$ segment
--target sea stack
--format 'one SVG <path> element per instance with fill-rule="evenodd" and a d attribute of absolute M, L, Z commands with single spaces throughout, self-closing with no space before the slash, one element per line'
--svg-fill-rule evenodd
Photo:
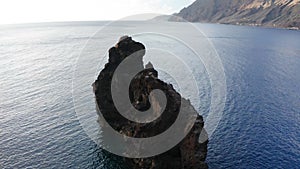
<path fill-rule="evenodd" d="M 180 110 L 184 112 L 192 112 L 197 115 L 197 119 L 191 129 L 181 142 L 169 150 L 161 154 L 152 157 L 144 158 L 123 158 L 129 168 L 138 169 L 203 169 L 208 168 L 205 161 L 207 152 L 207 140 L 203 143 L 199 143 L 199 137 L 204 125 L 203 118 L 199 115 L 191 104 L 189 100 L 182 98 L 180 94 L 176 92 L 172 85 L 164 82 L 158 78 L 158 73 L 155 69 L 155 65 L 148 63 L 144 67 L 143 58 L 146 51 L 145 47 L 142 43 L 134 41 L 131 37 L 123 36 L 116 45 L 109 50 L 109 59 L 104 68 L 100 73 L 93 85 L 98 113 L 101 113 L 112 128 L 120 133 L 130 137 L 141 138 L 145 138 L 155 136 L 165 131 L 173 124 L 177 117 Z M 119 113 L 113 101 L 113 98 L 111 92 L 111 85 L 114 73 L 122 61 L 134 53 L 138 53 L 133 64 L 138 68 L 142 68 L 141 72 L 137 73 L 131 81 L 130 86 L 128 90 L 129 94 L 129 98 L 132 105 L 136 110 L 143 111 L 147 110 L 152 105 L 154 113 L 162 109 L 162 106 L 157 97 L 150 95 L 151 91 L 157 89 L 163 91 L 167 99 L 167 103 L 161 116 L 154 120 L 148 123 L 138 123 L 127 119 Z M 122 79 L 118 79 L 118 83 L 122 86 Z"/>

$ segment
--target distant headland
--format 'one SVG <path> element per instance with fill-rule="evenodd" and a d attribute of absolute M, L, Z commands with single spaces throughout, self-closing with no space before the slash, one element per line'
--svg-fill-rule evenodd
<path fill-rule="evenodd" d="M 158 20 L 179 21 L 185 20 L 191 22 L 214 23 L 226 24 L 259 26 L 268 27 L 283 28 L 300 30 L 300 0 L 245 0 L 241 1 L 237 0 L 197 0 L 189 6 L 184 8 L 178 13 L 172 14 L 174 15 L 170 17 L 164 16 L 160 16 L 154 19 Z"/>

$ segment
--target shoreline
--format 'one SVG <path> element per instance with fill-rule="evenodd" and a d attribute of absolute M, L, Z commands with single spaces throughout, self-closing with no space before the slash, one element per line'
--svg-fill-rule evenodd
<path fill-rule="evenodd" d="M 222 25 L 239 26 L 250 27 L 261 28 L 272 29 L 285 30 L 300 31 L 300 27 L 280 27 L 263 25 L 255 24 L 244 24 L 236 23 L 238 24 L 229 23 L 209 22 L 197 22 L 181 21 L 177 21 L 157 20 L 141 20 L 131 21 L 117 20 L 113 21 L 105 20 L 98 20 L 93 21 L 61 21 L 55 22 L 57 21 L 51 22 L 46 22 L 26 23 L 6 24 L 0 24 L 0 29 L 3 28 L 18 27 L 31 26 L 31 27 L 36 25 L 39 26 L 76 26 L 87 23 L 87 24 L 91 24 L 95 26 L 100 26 L 96 24 L 100 23 L 103 24 L 103 23 L 118 22 L 148 22 L 146 21 L 153 22 L 175 22 L 173 23 L 179 22 L 177 23 L 187 22 L 195 24 L 199 23 L 200 24 L 211 24 Z"/>

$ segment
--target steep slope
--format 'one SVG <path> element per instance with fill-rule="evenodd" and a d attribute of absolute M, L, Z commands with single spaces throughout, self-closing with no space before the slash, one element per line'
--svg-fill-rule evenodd
<path fill-rule="evenodd" d="M 188 21 L 193 22 L 204 22 L 221 23 L 228 24 L 268 26 L 269 27 L 279 27 L 300 29 L 300 0 L 196 0 L 193 4 L 183 9 L 177 14 L 174 16 L 178 16 Z M 179 21 L 180 19 L 176 17 L 171 17 L 170 20 L 175 21 Z"/>
<path fill-rule="evenodd" d="M 146 51 L 145 46 L 141 43 L 135 41 L 130 37 L 125 36 L 121 38 L 117 45 L 109 50 L 109 60 L 93 85 L 96 101 L 98 113 L 101 113 L 110 126 L 124 136 L 139 138 L 149 138 L 160 134 L 172 126 L 181 111 L 184 119 L 192 119 L 196 116 L 196 121 L 192 123 L 192 127 L 183 140 L 174 147 L 162 154 L 147 158 L 123 158 L 131 169 L 207 169 L 208 167 L 205 161 L 207 152 L 207 145 L 208 141 L 201 143 L 199 141 L 200 134 L 203 129 L 204 124 L 202 116 L 199 115 L 191 104 L 189 100 L 184 99 L 180 94 L 176 92 L 172 85 L 164 82 L 158 78 L 158 72 L 154 69 L 152 64 L 148 63 L 145 68 L 143 62 L 143 57 Z M 135 55 L 135 60 L 131 63 L 131 67 L 125 67 L 129 70 L 139 68 L 143 70 L 134 77 L 131 81 L 129 89 L 129 98 L 135 109 L 142 111 L 149 109 L 151 104 L 154 106 L 150 113 L 156 114 L 163 108 L 159 97 L 150 94 L 152 90 L 159 89 L 164 92 L 167 99 L 167 103 L 163 113 L 155 120 L 149 123 L 137 123 L 127 119 L 119 113 L 113 100 L 111 90 L 121 93 L 122 88 L 120 86 L 124 85 L 129 76 L 127 71 L 117 75 L 115 81 L 118 85 L 114 87 L 110 84 L 114 81 L 113 77 L 118 66 L 131 55 Z M 105 126 L 101 125 L 102 133 L 102 140 L 110 143 L 110 132 Z M 150 149 L 142 144 L 138 144 L 134 149 L 125 146 L 125 149 L 129 148 L 129 152 L 134 152 L 138 154 L 140 149 Z M 179 129 L 174 131 L 185 131 L 186 127 L 183 123 Z M 135 112 L 129 107 L 123 105 L 129 113 Z M 119 145 L 111 144 L 110 146 L 119 147 L 124 147 L 124 145 Z M 100 125 L 104 119 L 99 117 Z M 152 149 L 160 146 L 153 144 Z M 171 141 L 166 138 L 164 141 L 167 143 Z M 207 140 L 203 135 L 204 140 Z"/>

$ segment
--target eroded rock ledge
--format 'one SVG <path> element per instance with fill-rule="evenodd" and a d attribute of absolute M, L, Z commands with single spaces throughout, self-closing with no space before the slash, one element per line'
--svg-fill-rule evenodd
<path fill-rule="evenodd" d="M 158 72 L 154 69 L 152 64 L 148 63 L 144 68 L 143 57 L 145 53 L 145 46 L 139 42 L 135 42 L 131 37 L 126 36 L 121 38 L 117 44 L 109 50 L 109 61 L 101 72 L 93 85 L 97 103 L 98 113 L 102 114 L 107 122 L 117 131 L 130 137 L 143 138 L 154 136 L 163 132 L 173 124 L 178 115 L 180 106 L 182 111 L 191 112 L 191 111 L 196 112 L 189 100 L 182 98 L 180 94 L 176 92 L 172 85 L 164 82 L 158 78 Z M 207 141 L 201 144 L 198 141 L 200 133 L 204 125 L 203 118 L 197 114 L 197 119 L 188 135 L 178 144 L 170 150 L 162 154 L 153 157 L 136 159 L 124 158 L 129 167 L 135 169 L 202 169 L 207 168 L 207 164 L 205 162 L 207 151 Z M 111 92 L 111 84 L 114 72 L 121 62 L 127 57 L 138 51 L 140 51 L 135 61 L 134 65 L 143 68 L 143 71 L 137 74 L 132 80 L 130 84 L 129 91 L 130 100 L 133 106 L 138 110 L 143 111 L 150 108 L 150 99 L 153 107 L 153 113 L 158 112 L 161 108 L 159 99 L 149 95 L 153 89 L 159 89 L 164 92 L 167 98 L 167 102 L 166 107 L 161 116 L 152 122 L 148 123 L 136 123 L 125 118 L 120 114 L 118 112 L 113 102 Z M 122 78 L 117 82 L 122 86 Z"/>

